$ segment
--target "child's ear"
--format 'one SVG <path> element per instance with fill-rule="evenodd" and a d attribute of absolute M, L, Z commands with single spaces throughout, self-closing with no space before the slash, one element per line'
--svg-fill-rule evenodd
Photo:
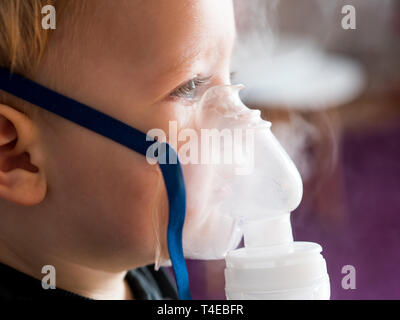
<path fill-rule="evenodd" d="M 37 137 L 36 129 L 31 119 L 21 112 L 11 107 L 0 104 L 0 198 L 21 205 L 29 206 L 38 204 L 45 198 L 47 187 L 47 182 L 41 163 L 42 156 Z"/>

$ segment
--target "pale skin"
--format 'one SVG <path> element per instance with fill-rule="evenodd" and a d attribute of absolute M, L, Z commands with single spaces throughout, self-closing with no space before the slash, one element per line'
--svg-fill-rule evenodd
<path fill-rule="evenodd" d="M 155 199 L 155 189 L 162 179 L 156 166 L 149 165 L 144 157 L 96 134 L 51 114 L 46 113 L 35 115 L 18 111 L 11 105 L 0 104 L 0 249 L 1 262 L 41 280 L 42 265 L 54 265 L 57 272 L 57 287 L 96 299 L 134 299 L 124 279 L 127 270 L 153 263 L 155 255 L 155 240 L 151 212 L 154 208 L 166 215 L 166 198 L 164 193 Z M 173 93 L 194 77 L 211 77 L 204 86 L 211 86 L 229 83 L 229 66 L 235 36 L 232 0 L 164 0 L 132 1 L 86 0 L 83 6 L 59 21 L 46 55 L 35 73 L 34 80 L 50 88 L 91 106 L 145 132 L 153 128 L 160 128 L 168 133 L 168 120 L 176 120 L 183 128 L 191 100 Z M 162 225 L 161 241 L 165 252 L 166 225 Z"/>

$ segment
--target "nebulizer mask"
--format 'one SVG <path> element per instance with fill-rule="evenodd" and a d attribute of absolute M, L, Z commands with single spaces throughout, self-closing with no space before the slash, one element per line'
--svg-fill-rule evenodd
<path fill-rule="evenodd" d="M 320 253 L 322 249 L 318 244 L 302 242 L 293 242 L 290 220 L 290 213 L 299 205 L 302 195 L 302 182 L 299 172 L 270 130 L 271 124 L 261 118 L 260 111 L 247 108 L 240 99 L 239 92 L 242 86 L 217 86 L 207 90 L 199 101 L 193 104 L 190 118 L 186 126 L 179 134 L 185 144 L 177 151 L 183 170 L 187 194 L 186 220 L 183 231 L 183 248 L 185 257 L 199 259 L 219 259 L 226 258 L 226 295 L 230 299 L 329 299 L 329 279 L 327 274 L 325 261 Z M 244 234 L 244 248 L 234 250 L 238 245 Z M 188 127 L 191 131 L 185 133 Z"/>
<path fill-rule="evenodd" d="M 139 131 L 118 120 L 33 82 L 0 68 L 0 88 L 16 96 L 110 139 L 147 157 L 150 163 L 159 165 L 167 194 L 169 207 L 167 234 L 168 251 L 176 279 L 180 299 L 191 299 L 185 258 L 208 259 L 226 259 L 225 281 L 227 299 L 328 299 L 330 290 L 325 261 L 320 253 L 322 249 L 319 245 L 306 242 L 293 242 L 289 213 L 298 206 L 302 196 L 302 182 L 296 167 L 270 131 L 270 123 L 261 119 L 259 111 L 249 109 L 243 105 L 239 97 L 240 86 L 219 86 L 208 89 L 200 100 L 192 105 L 185 129 L 179 132 L 179 143 L 175 145 L 154 136 Z M 244 248 L 236 249 L 243 235 L 244 235 Z"/>

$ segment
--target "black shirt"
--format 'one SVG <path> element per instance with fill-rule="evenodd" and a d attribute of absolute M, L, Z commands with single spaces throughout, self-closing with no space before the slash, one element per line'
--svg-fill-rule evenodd
<path fill-rule="evenodd" d="M 41 281 L 14 269 L 6 265 L 0 263 L 0 300 L 26 300 L 49 299 L 63 299 L 86 300 L 92 299 L 58 288 L 54 289 L 43 289 Z M 158 271 L 154 271 L 154 266 L 148 266 L 128 271 L 126 279 L 136 300 L 151 300 L 178 299 L 176 288 L 170 275 L 162 268 Z"/>

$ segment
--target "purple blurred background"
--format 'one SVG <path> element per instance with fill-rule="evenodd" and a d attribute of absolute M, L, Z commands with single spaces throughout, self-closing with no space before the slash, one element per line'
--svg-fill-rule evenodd
<path fill-rule="evenodd" d="M 321 208 L 303 205 L 293 214 L 292 218 L 295 240 L 302 240 L 319 242 L 323 247 L 331 282 L 331 299 L 400 299 L 400 276 L 398 271 L 400 263 L 400 126 L 387 127 L 363 132 L 345 133 L 342 139 L 340 160 L 342 168 L 337 173 L 342 181 L 341 188 L 342 192 L 340 206 L 329 218 L 324 216 Z M 354 265 L 356 272 L 356 290 L 342 290 L 341 281 L 344 276 L 341 271 L 344 265 Z M 336 193 L 330 193 L 328 189 L 326 194 L 320 196 L 320 201 L 332 202 L 331 197 Z"/>

